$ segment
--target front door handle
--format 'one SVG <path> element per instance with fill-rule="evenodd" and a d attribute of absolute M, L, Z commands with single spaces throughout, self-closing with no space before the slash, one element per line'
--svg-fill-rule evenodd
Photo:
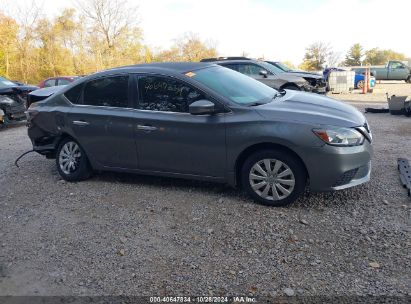
<path fill-rule="evenodd" d="M 157 127 L 146 125 L 137 125 L 137 129 L 139 130 L 148 131 L 153 131 L 157 130 Z"/>
<path fill-rule="evenodd" d="M 71 122 L 75 125 L 82 126 L 86 126 L 90 125 L 90 123 L 85 121 L 80 120 L 76 120 Z"/>

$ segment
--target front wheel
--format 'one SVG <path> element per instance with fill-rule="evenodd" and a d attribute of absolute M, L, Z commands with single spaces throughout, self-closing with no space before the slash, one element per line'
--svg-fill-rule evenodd
<path fill-rule="evenodd" d="M 284 206 L 293 203 L 304 191 L 307 179 L 304 166 L 299 159 L 288 153 L 282 151 L 268 150 L 264 150 L 255 153 L 248 157 L 242 168 L 241 177 L 243 187 L 253 199 L 262 204 L 273 206 Z"/>
<path fill-rule="evenodd" d="M 86 155 L 84 151 L 78 143 L 72 139 L 68 138 L 62 141 L 59 146 L 57 153 L 56 161 L 57 169 L 59 173 L 64 180 L 71 181 L 78 181 L 87 179 L 91 174 L 91 168 L 88 160 Z"/>

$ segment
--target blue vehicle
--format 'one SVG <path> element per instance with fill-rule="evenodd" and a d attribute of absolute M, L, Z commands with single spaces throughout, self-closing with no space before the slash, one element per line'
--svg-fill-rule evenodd
<path fill-rule="evenodd" d="M 365 79 L 365 75 L 363 74 L 356 73 L 355 76 L 354 85 L 355 89 L 361 89 L 364 87 Z M 345 71 L 344 69 L 338 68 L 326 68 L 325 70 L 324 68 L 323 75 L 324 79 L 328 82 L 328 78 L 331 72 L 334 71 Z M 370 87 L 371 93 L 375 85 L 375 78 L 376 77 L 372 76 L 370 78 Z"/>

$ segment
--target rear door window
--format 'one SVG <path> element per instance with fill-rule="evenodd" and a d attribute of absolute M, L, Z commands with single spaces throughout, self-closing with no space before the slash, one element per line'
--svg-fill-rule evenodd
<path fill-rule="evenodd" d="M 96 106 L 119 107 L 126 108 L 124 107 L 129 107 L 128 88 L 129 76 L 123 75 L 121 76 L 114 76 L 101 78 L 89 81 L 84 87 L 83 100 L 83 104 L 88 105 Z"/>
<path fill-rule="evenodd" d="M 64 95 L 71 103 L 76 104 L 80 103 L 80 96 L 82 91 L 83 85 L 84 84 L 80 84 L 76 86 L 64 93 Z"/>

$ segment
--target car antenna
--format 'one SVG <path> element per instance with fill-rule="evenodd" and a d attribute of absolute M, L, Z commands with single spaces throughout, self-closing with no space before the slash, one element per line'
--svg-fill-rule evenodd
<path fill-rule="evenodd" d="M 16 159 L 14 163 L 16 167 L 18 167 L 19 169 L 18 162 L 19 160 L 26 155 L 32 152 L 36 152 L 34 150 L 30 150 L 30 151 L 25 152 Z"/>

